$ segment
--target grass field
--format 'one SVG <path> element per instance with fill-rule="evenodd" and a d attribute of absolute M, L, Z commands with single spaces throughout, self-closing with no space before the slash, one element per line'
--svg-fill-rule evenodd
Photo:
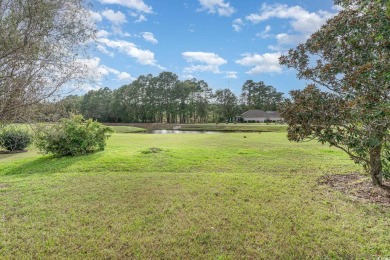
<path fill-rule="evenodd" d="M 129 259 L 133 258 L 154 259 L 273 259 L 336 258 L 340 259 L 390 257 L 390 208 L 355 201 L 345 195 L 318 184 L 318 179 L 327 174 L 343 174 L 360 170 L 341 152 L 313 142 L 297 144 L 288 142 L 283 132 L 261 133 L 226 133 L 195 135 L 113 134 L 104 152 L 73 158 L 55 158 L 39 155 L 34 151 L 12 155 L 0 154 L 0 259 L 59 259 Z"/>

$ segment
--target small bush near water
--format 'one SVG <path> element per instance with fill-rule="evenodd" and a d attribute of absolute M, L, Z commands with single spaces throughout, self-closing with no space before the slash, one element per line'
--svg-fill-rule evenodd
<path fill-rule="evenodd" d="M 42 125 L 37 128 L 35 144 L 40 151 L 47 154 L 52 154 L 59 157 L 64 156 L 75 156 L 104 150 L 106 144 L 106 140 L 113 131 L 112 128 L 103 125 L 90 119 L 86 120 L 80 115 L 75 115 L 68 119 L 62 119 L 61 122 L 52 126 L 44 126 Z"/>
<path fill-rule="evenodd" d="M 8 126 L 6 127 L 0 131 L 0 146 L 11 152 L 19 151 L 23 150 L 31 143 L 32 139 L 30 133 L 26 130 L 20 129 L 13 126 Z"/>

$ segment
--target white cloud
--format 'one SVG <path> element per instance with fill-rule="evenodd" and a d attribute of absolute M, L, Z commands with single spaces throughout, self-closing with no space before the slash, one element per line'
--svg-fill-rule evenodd
<path fill-rule="evenodd" d="M 260 33 L 259 33 L 255 35 L 264 39 L 269 38 L 273 35 L 269 34 L 269 33 L 271 30 L 272 29 L 270 25 L 267 25 L 264 30 Z"/>
<path fill-rule="evenodd" d="M 294 30 L 301 33 L 310 34 L 314 32 L 320 28 L 323 23 L 328 19 L 335 15 L 325 11 L 320 11 L 316 13 L 307 11 L 300 6 L 296 6 L 290 7 L 284 4 L 279 4 L 271 5 L 263 4 L 259 14 L 250 14 L 245 18 L 253 23 L 259 23 L 266 20 L 273 18 L 286 19 L 292 19 L 291 24 Z"/>
<path fill-rule="evenodd" d="M 127 37 L 132 36 L 128 33 L 122 31 L 122 24 L 127 23 L 126 15 L 123 13 L 119 11 L 116 12 L 110 9 L 109 9 L 102 12 L 102 15 L 108 20 L 112 23 L 111 30 L 112 28 L 112 34 L 117 35 L 124 36 L 122 37 Z M 98 37 L 106 37 L 110 35 L 111 34 L 104 30 L 102 30 L 98 32 Z"/>
<path fill-rule="evenodd" d="M 293 34 L 281 33 L 275 36 L 278 42 L 278 46 L 271 46 L 272 49 L 284 49 L 280 46 L 289 45 L 295 45 L 306 40 L 309 36 L 320 28 L 328 19 L 332 18 L 335 14 L 324 11 L 310 12 L 299 6 L 294 6 L 290 7 L 285 4 L 279 4 L 271 5 L 263 4 L 259 13 L 250 14 L 245 18 L 255 24 L 271 19 L 271 18 L 286 19 L 290 20 L 290 24 L 294 32 Z M 269 36 L 267 30 L 257 35 L 261 37 Z"/>
<path fill-rule="evenodd" d="M 110 33 L 104 30 L 99 30 L 96 35 L 98 38 L 105 38 L 109 36 L 110 34 Z"/>
<path fill-rule="evenodd" d="M 201 72 L 205 72 L 220 73 L 219 67 L 214 65 L 190 65 L 192 66 L 185 67 L 184 70 L 187 73 Z"/>
<path fill-rule="evenodd" d="M 146 17 L 144 15 L 140 14 L 138 17 L 139 18 L 135 21 L 133 22 L 138 23 L 139 23 L 147 21 Z"/>
<path fill-rule="evenodd" d="M 185 52 L 181 54 L 183 55 L 183 57 L 189 62 L 195 62 L 193 61 L 203 62 L 212 65 L 221 65 L 227 63 L 227 61 L 220 57 L 216 54 L 215 53 L 201 52 Z"/>
<path fill-rule="evenodd" d="M 235 14 L 235 10 L 232 6 L 231 7 L 229 2 L 225 2 L 224 0 L 199 0 L 199 4 L 200 3 L 202 7 L 200 10 L 201 11 L 208 11 L 208 12 L 213 14 L 217 13 L 221 16 L 231 16 L 234 12 Z"/>
<path fill-rule="evenodd" d="M 133 17 L 138 18 L 133 22 L 135 23 L 139 23 L 147 21 L 147 18 L 142 14 L 141 14 L 134 12 L 130 12 L 130 15 Z"/>
<path fill-rule="evenodd" d="M 97 48 L 100 52 L 110 56 L 113 57 L 114 57 L 114 53 L 109 51 L 108 51 L 106 47 L 100 44 L 99 45 L 98 43 Z"/>
<path fill-rule="evenodd" d="M 241 27 L 245 24 L 244 23 L 241 18 L 236 19 L 234 20 L 232 25 L 234 30 L 234 31 L 239 32 L 241 31 Z"/>
<path fill-rule="evenodd" d="M 276 37 L 277 40 L 279 45 L 296 45 L 306 40 L 308 36 L 300 34 L 296 35 L 292 35 L 284 33 L 280 33 L 282 34 L 277 34 Z"/>
<path fill-rule="evenodd" d="M 127 41 L 121 40 L 116 41 L 104 38 L 102 38 L 98 39 L 98 43 L 99 42 L 110 48 L 115 49 L 121 52 L 126 54 L 131 57 L 136 59 L 136 60 L 139 64 L 146 65 L 155 66 L 161 69 L 165 69 L 156 63 L 158 62 L 155 59 L 154 54 L 152 51 L 148 50 L 144 50 L 139 48 L 133 43 Z"/>
<path fill-rule="evenodd" d="M 89 12 L 90 12 L 91 17 L 93 21 L 97 22 L 101 22 L 102 20 L 102 15 L 101 17 L 100 13 L 96 12 L 90 10 Z"/>
<path fill-rule="evenodd" d="M 75 62 L 77 62 L 88 77 L 94 79 L 97 83 L 101 83 L 102 80 L 106 77 L 110 75 L 115 75 L 117 80 L 133 80 L 133 79 L 129 73 L 125 72 L 121 72 L 105 65 L 100 64 L 100 58 L 96 57 L 89 59 L 80 59 Z"/>
<path fill-rule="evenodd" d="M 153 34 L 154 33 L 148 32 L 144 32 L 142 33 L 141 34 L 141 35 L 145 40 L 154 44 L 157 44 L 158 43 L 157 38 L 156 40 Z"/>
<path fill-rule="evenodd" d="M 116 4 L 133 9 L 139 12 L 148 13 L 152 13 L 152 7 L 147 5 L 142 1 L 144 0 L 100 0 L 101 3 L 106 4 Z"/>
<path fill-rule="evenodd" d="M 279 58 L 282 54 L 280 52 L 277 52 L 273 53 L 269 53 L 261 54 L 253 53 L 255 54 L 248 53 L 241 55 L 244 57 L 241 59 L 236 61 L 236 63 L 242 65 L 242 66 L 253 67 L 246 73 L 250 74 L 273 73 L 278 73 L 282 72 L 282 69 L 279 63 Z"/>
<path fill-rule="evenodd" d="M 102 14 L 105 18 L 115 25 L 119 26 L 120 25 L 127 22 L 125 14 L 119 11 L 116 12 L 110 9 L 103 11 Z"/>
<path fill-rule="evenodd" d="M 181 79 L 182 78 L 186 80 L 190 80 L 196 78 L 196 77 L 190 74 L 184 74 L 186 75 L 182 75 Z"/>
<path fill-rule="evenodd" d="M 236 79 L 238 78 L 237 76 L 237 72 L 233 71 L 226 71 L 225 74 L 226 74 L 226 78 L 232 79 Z"/>
<path fill-rule="evenodd" d="M 345 9 L 341 6 L 337 5 L 333 5 L 332 8 L 332 10 L 334 10 L 338 12 L 342 11 L 343 10 Z"/>
<path fill-rule="evenodd" d="M 129 73 L 125 72 L 122 72 L 117 75 L 118 80 L 122 81 L 131 80 L 131 81 L 136 79 L 132 77 Z"/>
<path fill-rule="evenodd" d="M 220 73 L 220 71 L 219 66 L 227 63 L 227 61 L 216 54 L 215 53 L 201 52 L 183 52 L 182 55 L 185 60 L 190 63 L 201 63 L 200 65 L 198 64 L 192 64 L 191 66 L 187 67 L 184 68 L 184 71 L 188 73 L 197 72 L 195 71 L 202 72 L 207 72 Z"/>
<path fill-rule="evenodd" d="M 100 64 L 100 58 L 96 57 L 93 58 L 89 59 L 80 59 L 76 60 L 76 62 L 84 73 L 86 74 L 88 78 L 91 78 L 97 81 L 100 81 L 111 72 L 106 68 L 109 68 L 105 66 Z"/>

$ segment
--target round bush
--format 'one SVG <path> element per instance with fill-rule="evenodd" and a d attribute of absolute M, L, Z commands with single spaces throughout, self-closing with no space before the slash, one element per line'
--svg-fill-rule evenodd
<path fill-rule="evenodd" d="M 37 128 L 35 142 L 36 147 L 42 152 L 48 154 L 52 154 L 58 157 L 65 156 L 74 156 L 103 150 L 106 144 L 106 140 L 113 131 L 112 128 L 103 125 L 90 119 L 85 121 L 81 115 L 76 115 L 68 119 L 63 119 L 57 124 L 50 126 L 46 126 L 44 125 Z"/>
<path fill-rule="evenodd" d="M 0 146 L 11 152 L 23 150 L 31 143 L 32 139 L 30 133 L 26 130 L 25 130 L 11 126 L 9 126 L 0 131 Z"/>

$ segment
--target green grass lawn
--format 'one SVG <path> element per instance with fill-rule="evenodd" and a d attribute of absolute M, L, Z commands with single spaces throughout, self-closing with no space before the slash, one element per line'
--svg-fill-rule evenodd
<path fill-rule="evenodd" d="M 338 258 L 342 259 L 390 257 L 390 208 L 358 202 L 317 182 L 320 177 L 326 174 L 342 174 L 359 171 L 344 153 L 313 142 L 297 144 L 288 142 L 284 132 L 268 133 L 223 133 L 196 135 L 113 134 L 104 152 L 71 158 L 55 158 L 39 155 L 34 151 L 13 155 L 0 155 L 0 259 L 59 259 L 130 259 L 134 258 L 155 259 L 269 259 Z"/>

